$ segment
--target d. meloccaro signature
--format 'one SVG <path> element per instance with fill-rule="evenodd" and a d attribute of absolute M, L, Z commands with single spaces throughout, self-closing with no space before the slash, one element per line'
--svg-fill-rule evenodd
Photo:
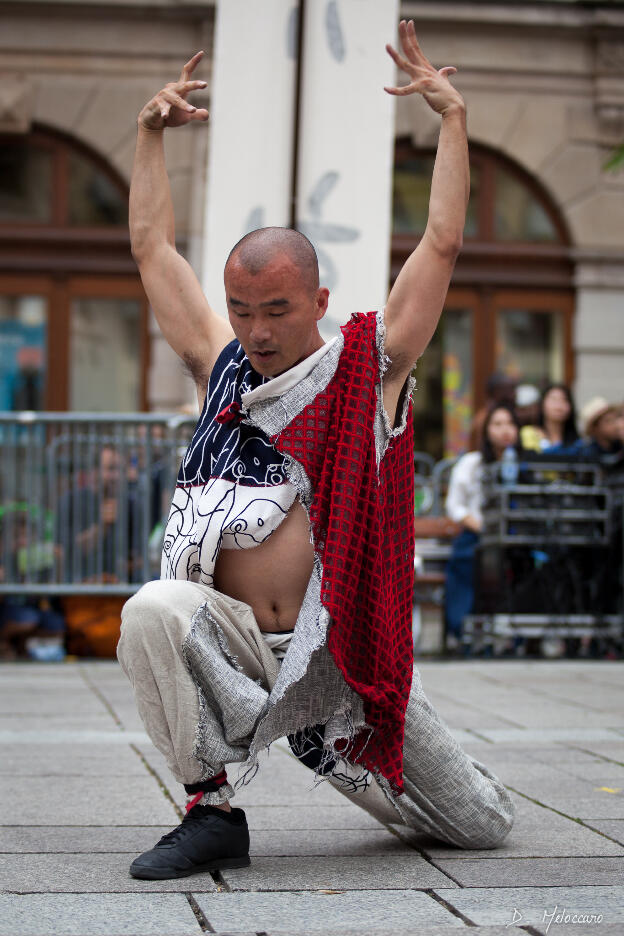
<path fill-rule="evenodd" d="M 548 933 L 552 923 L 559 924 L 580 924 L 584 925 L 599 924 L 603 922 L 603 914 L 580 911 L 570 911 L 565 907 L 560 908 L 556 904 L 553 910 L 545 909 L 543 914 L 542 923 L 546 923 L 545 932 Z M 506 926 L 517 925 L 524 919 L 524 915 L 518 908 L 514 907 L 512 913 L 512 918 L 506 924 Z"/>

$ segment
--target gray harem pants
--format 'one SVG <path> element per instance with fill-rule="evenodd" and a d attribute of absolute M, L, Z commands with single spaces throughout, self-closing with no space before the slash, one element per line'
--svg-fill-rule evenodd
<path fill-rule="evenodd" d="M 232 680 L 266 696 L 275 682 L 280 666 L 257 625 L 251 607 L 205 586 L 187 581 L 163 580 L 147 583 L 126 604 L 122 613 L 122 630 L 117 652 L 122 667 L 133 686 L 137 707 L 151 740 L 165 757 L 176 780 L 191 785 L 220 772 L 228 762 L 246 760 L 245 732 L 250 739 L 254 726 L 239 727 L 246 716 L 239 706 L 221 705 Z M 350 774 L 329 778 L 337 789 L 382 822 L 408 825 L 417 831 L 463 848 L 494 848 L 502 842 L 512 827 L 514 810 L 509 794 L 499 780 L 483 765 L 465 753 L 425 696 L 416 667 L 406 714 L 404 750 L 404 793 L 392 799 L 369 773 L 362 784 L 362 769 L 353 764 Z M 211 676 L 212 685 L 199 692 L 183 648 L 196 610 L 207 602 L 221 646 L 215 648 L 216 665 Z M 211 764 L 195 756 L 199 724 L 218 725 L 219 740 L 214 743 Z M 228 783 L 205 801 L 221 802 L 234 794 Z"/>

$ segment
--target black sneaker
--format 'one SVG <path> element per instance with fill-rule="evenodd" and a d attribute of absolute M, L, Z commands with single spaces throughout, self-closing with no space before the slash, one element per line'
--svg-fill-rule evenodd
<path fill-rule="evenodd" d="M 136 878 L 157 880 L 183 877 L 198 872 L 244 867 L 250 864 L 249 853 L 249 833 L 244 811 L 238 807 L 229 812 L 210 806 L 204 806 L 197 804 L 187 813 L 181 824 L 161 838 L 155 847 L 139 856 L 130 866 L 130 874 Z"/>

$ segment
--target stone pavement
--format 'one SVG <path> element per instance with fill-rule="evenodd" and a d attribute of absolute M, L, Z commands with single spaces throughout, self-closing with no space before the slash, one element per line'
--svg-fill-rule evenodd
<path fill-rule="evenodd" d="M 137 881 L 127 874 L 130 860 L 178 822 L 184 796 L 144 733 L 126 681 L 115 662 L 0 665 L 0 936 L 190 936 L 204 932 L 221 934 L 409 936 L 443 936 L 469 930 L 487 936 L 507 934 L 624 934 L 624 664 L 620 662 L 564 661 L 440 661 L 421 664 L 424 688 L 467 750 L 492 768 L 511 790 L 517 809 L 516 825 L 502 848 L 465 852 L 396 827 L 383 827 L 324 783 L 312 790 L 311 774 L 291 756 L 285 743 L 276 743 L 258 776 L 235 797 L 246 810 L 252 834 L 252 862 L 249 868 L 164 882 Z"/>

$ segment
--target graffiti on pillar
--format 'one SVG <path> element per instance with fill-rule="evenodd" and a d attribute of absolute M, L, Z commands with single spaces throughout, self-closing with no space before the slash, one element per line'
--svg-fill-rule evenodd
<path fill-rule="evenodd" d="M 265 226 L 264 220 L 265 216 L 265 212 L 263 206 L 257 206 L 252 208 L 243 227 L 243 231 L 241 237 L 250 232 Z"/>
<path fill-rule="evenodd" d="M 293 5 L 288 16 L 286 32 L 286 53 L 288 58 L 295 60 L 297 56 L 298 34 L 299 12 L 297 5 Z"/>
<path fill-rule="evenodd" d="M 342 63 L 346 55 L 346 46 L 344 32 L 340 21 L 338 0 L 327 0 L 324 17 L 325 35 L 330 53 L 337 63 Z M 289 58 L 295 60 L 297 53 L 299 9 L 293 5 L 288 16 L 286 31 L 286 53 Z"/>
<path fill-rule="evenodd" d="M 323 203 L 340 179 L 339 173 L 335 171 L 327 171 L 322 175 L 314 186 L 307 200 L 308 218 L 300 219 L 297 225 L 298 229 L 307 236 L 316 248 L 319 262 L 321 283 L 331 291 L 336 288 L 339 280 L 338 271 L 331 255 L 323 246 L 324 244 L 347 243 L 357 240 L 361 234 L 357 228 L 330 222 L 323 220 Z"/>
<path fill-rule="evenodd" d="M 322 175 L 314 186 L 307 200 L 307 217 L 298 220 L 297 229 L 307 236 L 314 245 L 318 256 L 321 283 L 331 290 L 335 289 L 339 280 L 338 270 L 332 257 L 324 245 L 354 242 L 360 237 L 360 232 L 357 228 L 323 220 L 323 204 L 340 179 L 339 172 L 329 170 Z M 241 236 L 265 226 L 265 209 L 259 205 L 251 210 L 244 225 Z"/>
<path fill-rule="evenodd" d="M 340 21 L 338 9 L 338 0 L 329 0 L 326 7 L 325 14 L 325 27 L 327 40 L 330 52 L 335 60 L 340 63 L 344 62 L 346 51 L 344 36 Z"/>

